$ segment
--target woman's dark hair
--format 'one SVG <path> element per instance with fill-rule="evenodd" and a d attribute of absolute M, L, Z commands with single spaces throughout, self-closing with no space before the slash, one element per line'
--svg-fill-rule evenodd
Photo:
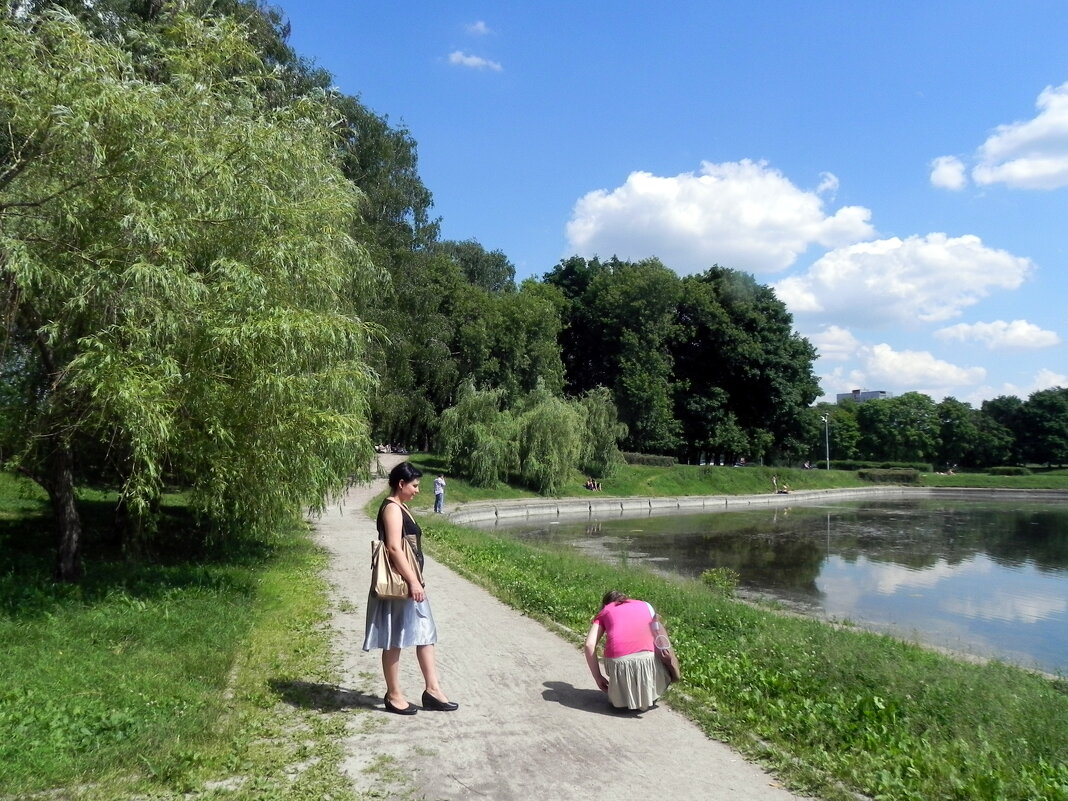
<path fill-rule="evenodd" d="M 615 603 L 620 603 L 629 599 L 625 594 L 616 590 L 611 590 L 605 594 L 602 600 L 602 607 Z"/>
<path fill-rule="evenodd" d="M 421 477 L 423 473 L 407 461 L 396 465 L 391 471 L 389 475 L 389 485 L 392 490 L 396 490 L 401 482 L 410 482 Z"/>

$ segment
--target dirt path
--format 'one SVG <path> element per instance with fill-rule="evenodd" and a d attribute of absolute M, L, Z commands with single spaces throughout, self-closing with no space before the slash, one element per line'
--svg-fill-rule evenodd
<path fill-rule="evenodd" d="M 345 768 L 357 788 L 371 797 L 441 801 L 468 799 L 556 801 L 610 799 L 616 801 L 657 797 L 679 800 L 786 801 L 799 798 L 782 789 L 775 779 L 723 744 L 708 739 L 696 726 L 664 705 L 637 716 L 613 713 L 590 677 L 580 649 L 495 599 L 483 590 L 428 558 L 426 566 L 427 588 L 439 631 L 437 659 L 443 686 L 461 708 L 453 713 L 420 712 L 409 718 L 385 713 L 379 652 L 361 651 L 369 570 L 370 541 L 376 537 L 374 523 L 363 514 L 367 502 L 386 487 L 382 479 L 369 486 L 353 488 L 342 505 L 314 520 L 318 540 L 332 555 L 328 576 L 334 595 L 333 625 L 342 667 L 342 687 L 357 706 L 367 707 L 352 716 L 346 743 Z M 402 676 L 409 699 L 417 702 L 423 686 L 413 652 L 401 655 Z M 403 457 L 381 456 L 385 471 Z"/>

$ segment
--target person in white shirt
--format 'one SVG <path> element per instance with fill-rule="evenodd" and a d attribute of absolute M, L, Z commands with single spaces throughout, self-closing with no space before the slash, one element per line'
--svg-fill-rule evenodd
<path fill-rule="evenodd" d="M 443 513 L 446 482 L 445 475 L 439 475 L 435 478 L 434 485 L 434 513 Z"/>

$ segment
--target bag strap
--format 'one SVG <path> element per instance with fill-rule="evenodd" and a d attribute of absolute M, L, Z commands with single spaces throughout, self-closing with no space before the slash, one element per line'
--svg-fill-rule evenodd
<path fill-rule="evenodd" d="M 416 522 L 412 514 L 405 504 L 387 496 L 386 500 L 391 503 L 398 505 L 409 518 L 414 522 Z"/>

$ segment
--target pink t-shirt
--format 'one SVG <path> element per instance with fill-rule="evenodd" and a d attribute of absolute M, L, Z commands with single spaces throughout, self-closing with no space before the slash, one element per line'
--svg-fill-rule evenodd
<path fill-rule="evenodd" d="M 642 651 L 650 651 L 654 649 L 653 637 L 650 626 L 652 618 L 649 605 L 645 601 L 635 600 L 628 600 L 623 602 L 610 604 L 600 611 L 593 621 L 602 625 L 605 630 L 606 639 L 604 657 L 615 658 Z"/>

